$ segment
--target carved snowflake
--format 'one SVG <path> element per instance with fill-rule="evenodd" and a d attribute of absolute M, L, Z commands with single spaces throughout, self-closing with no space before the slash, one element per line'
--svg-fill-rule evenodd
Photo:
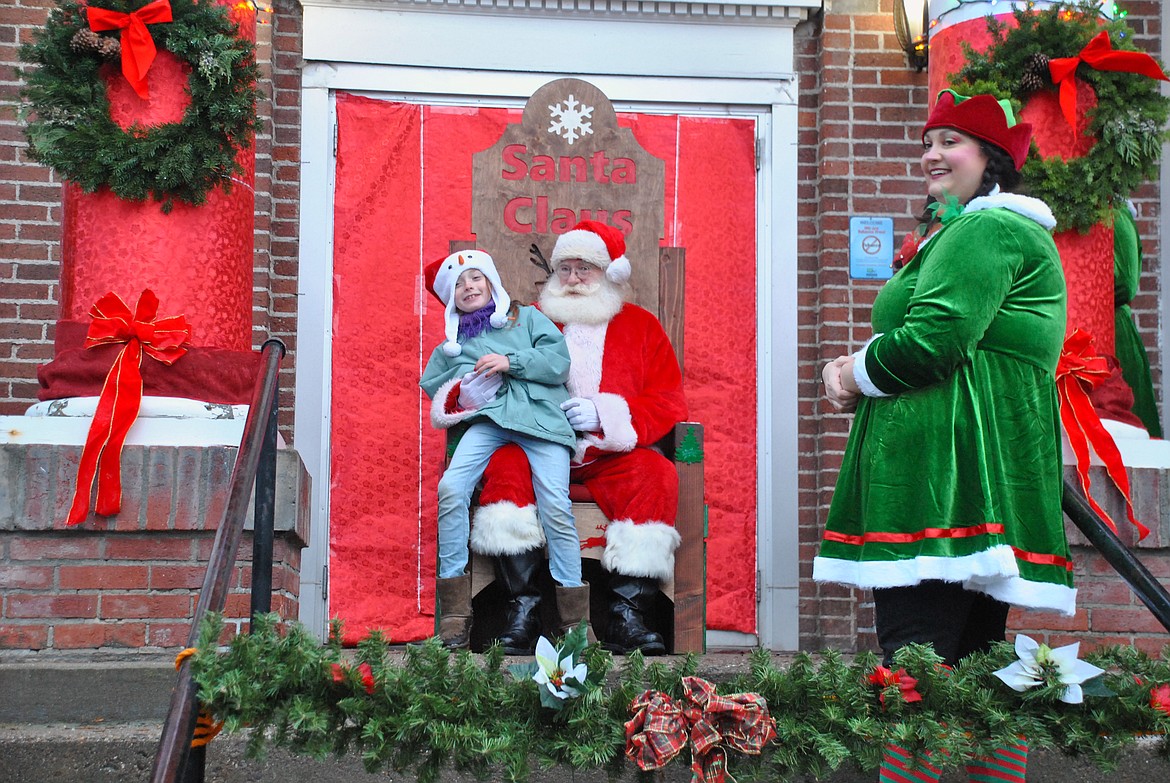
<path fill-rule="evenodd" d="M 555 133 L 564 137 L 571 146 L 581 136 L 593 134 L 592 123 L 588 121 L 592 114 L 594 107 L 585 105 L 576 100 L 570 93 L 564 103 L 549 106 L 550 114 L 553 119 L 548 129 L 548 133 Z"/>

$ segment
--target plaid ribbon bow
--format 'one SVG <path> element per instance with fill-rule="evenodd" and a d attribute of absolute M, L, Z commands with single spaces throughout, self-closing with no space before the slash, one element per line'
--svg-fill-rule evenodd
<path fill-rule="evenodd" d="M 647 690 L 632 702 L 633 718 L 625 724 L 626 755 L 645 771 L 662 768 L 689 744 L 692 748 L 692 783 L 723 783 L 735 780 L 726 770 L 726 746 L 747 754 L 758 755 L 764 746 L 776 737 L 775 724 L 768 711 L 766 700 L 756 692 L 719 696 L 711 682 L 691 676 L 683 678 L 684 699 L 676 701 L 663 692 Z"/>

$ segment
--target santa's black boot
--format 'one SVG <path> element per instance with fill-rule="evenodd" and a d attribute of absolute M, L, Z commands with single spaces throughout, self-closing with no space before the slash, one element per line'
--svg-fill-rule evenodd
<path fill-rule="evenodd" d="M 540 609 L 541 596 L 536 583 L 537 570 L 544 560 L 544 548 L 538 548 L 514 555 L 498 555 L 494 557 L 496 574 L 508 596 L 508 611 L 505 629 L 496 640 L 502 645 L 505 655 L 532 655 L 541 626 Z"/>
<path fill-rule="evenodd" d="M 639 649 L 646 656 L 665 654 L 665 646 L 661 635 L 646 626 L 644 618 L 651 612 L 658 595 L 658 583 L 655 579 L 644 577 L 633 577 L 616 574 L 610 574 L 610 587 L 615 596 L 611 606 L 604 647 L 611 652 L 624 655 Z"/>

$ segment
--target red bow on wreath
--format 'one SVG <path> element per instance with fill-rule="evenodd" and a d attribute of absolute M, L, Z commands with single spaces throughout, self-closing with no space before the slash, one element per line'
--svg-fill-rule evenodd
<path fill-rule="evenodd" d="M 146 25 L 172 21 L 172 11 L 169 0 L 156 0 L 129 14 L 99 8 L 87 7 L 86 12 L 90 29 L 96 32 L 120 29 L 122 73 L 141 99 L 148 100 L 149 96 L 146 75 L 157 54 L 156 47 Z"/>
<path fill-rule="evenodd" d="M 1062 111 L 1071 128 L 1076 128 L 1077 106 L 1075 71 L 1081 62 L 1097 70 L 1131 73 L 1157 79 L 1170 81 L 1154 59 L 1144 52 L 1128 51 L 1118 51 L 1113 49 L 1107 32 L 1103 31 L 1097 35 L 1074 57 L 1052 59 L 1049 63 L 1049 71 L 1054 84 L 1059 85 L 1059 95 Z"/>
<path fill-rule="evenodd" d="M 1089 392 L 1107 380 L 1111 374 L 1105 358 L 1092 352 L 1092 336 L 1077 327 L 1066 339 L 1056 372 L 1056 381 L 1060 403 L 1060 417 L 1076 460 L 1077 472 L 1081 487 L 1089 504 L 1106 522 L 1113 531 L 1117 530 L 1115 523 L 1093 498 L 1089 491 L 1090 444 L 1103 463 L 1108 475 L 1125 499 L 1128 518 L 1139 531 L 1139 538 L 1144 539 L 1149 531 L 1134 515 L 1128 478 L 1120 453 L 1112 437 L 1102 424 L 1089 398 Z"/>
<path fill-rule="evenodd" d="M 121 504 L 120 455 L 128 432 L 138 413 L 144 392 L 140 366 L 143 353 L 169 366 L 187 353 L 184 346 L 190 335 L 190 327 L 183 316 L 155 319 L 159 302 L 156 295 L 148 289 L 143 291 L 133 312 L 113 291 L 100 298 L 89 311 L 93 319 L 84 344 L 87 349 L 101 345 L 125 343 L 105 379 L 82 453 L 78 470 L 77 484 L 66 524 L 70 526 L 83 522 L 88 514 L 91 489 L 96 473 L 98 489 L 95 512 L 106 516 L 118 514 Z"/>
<path fill-rule="evenodd" d="M 758 755 L 766 744 L 776 737 L 775 723 L 769 714 L 766 701 L 759 694 L 747 693 L 718 696 L 712 683 L 690 675 L 683 678 L 684 700 L 676 702 L 663 692 L 647 690 L 632 702 L 633 718 L 625 724 L 626 747 L 625 754 L 643 770 L 660 769 L 681 752 L 688 743 L 692 746 L 692 783 L 723 783 L 727 778 L 725 745 L 747 754 Z"/>

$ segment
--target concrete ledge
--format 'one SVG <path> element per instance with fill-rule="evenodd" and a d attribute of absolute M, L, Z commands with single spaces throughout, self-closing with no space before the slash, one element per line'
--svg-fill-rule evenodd
<path fill-rule="evenodd" d="M 111 518 L 92 515 L 79 529 L 129 531 L 214 530 L 218 525 L 230 491 L 228 484 L 239 447 L 223 445 L 200 446 L 128 445 L 122 451 L 123 504 L 121 513 Z M 71 502 L 81 450 L 80 445 L 23 443 L 0 443 L 0 531 L 44 531 L 64 529 L 63 522 Z M 279 532 L 294 532 L 304 545 L 309 538 L 311 481 L 300 455 L 291 447 L 277 450 L 275 514 L 275 529 Z M 251 529 L 252 502 L 249 504 L 247 528 Z"/>
<path fill-rule="evenodd" d="M 119 724 L 0 725 L 0 783 L 24 783 L 59 780 L 92 783 L 134 783 L 148 780 L 161 729 L 160 722 Z M 209 745 L 206 758 L 206 780 L 222 783 L 368 783 L 373 780 L 415 781 L 413 773 L 366 773 L 359 759 L 353 756 L 319 761 L 273 749 L 263 760 L 245 759 L 245 737 L 220 735 Z M 1155 742 L 1143 741 L 1122 758 L 1116 771 L 1104 772 L 1090 764 L 1055 753 L 1041 752 L 1031 754 L 1027 778 L 1030 783 L 1150 783 L 1170 777 L 1170 762 L 1156 755 Z M 563 766 L 542 771 L 534 763 L 529 779 L 533 783 L 638 783 L 648 778 L 627 762 L 619 775 L 610 777 L 605 770 L 575 771 Z M 652 779 L 658 783 L 690 783 L 691 773 L 686 761 L 680 757 Z M 820 779 L 829 783 L 875 783 L 876 773 L 865 773 L 850 767 Z M 440 776 L 441 783 L 471 783 L 475 778 L 447 769 Z M 966 774 L 960 769 L 945 773 L 941 783 L 966 783 Z M 728 772 L 736 774 L 736 752 L 728 753 Z M 808 783 L 813 778 L 801 777 L 793 780 Z"/>

